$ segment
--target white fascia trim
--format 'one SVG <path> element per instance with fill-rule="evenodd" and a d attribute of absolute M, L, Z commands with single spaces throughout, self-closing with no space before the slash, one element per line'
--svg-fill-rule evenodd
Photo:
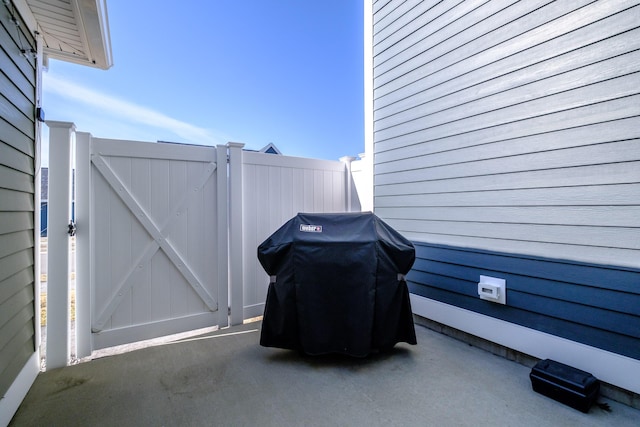
<path fill-rule="evenodd" d="M 414 313 L 421 316 L 540 359 L 552 359 L 591 373 L 599 379 L 605 382 L 636 393 L 640 393 L 640 360 L 634 359 L 529 328 L 518 325 L 420 296 L 411 293 L 411 304 Z"/>
<path fill-rule="evenodd" d="M 111 44 L 110 31 L 107 9 L 107 5 L 106 0 L 97 0 L 97 5 L 98 17 L 100 24 L 100 28 L 102 33 L 102 37 L 103 49 L 105 57 L 105 62 L 104 67 L 109 68 L 113 65 L 112 48 Z"/>
<path fill-rule="evenodd" d="M 94 66 L 103 69 L 108 69 L 113 65 L 112 58 L 110 34 L 107 9 L 106 0 L 76 0 L 72 3 L 77 12 L 78 26 L 81 31 L 81 37 L 88 51 L 87 54 L 89 62 Z"/>
<path fill-rule="evenodd" d="M 35 351 L 27 362 L 4 396 L 0 398 L 0 426 L 4 426 L 8 425 L 25 397 L 40 371 L 39 366 L 39 352 Z"/>

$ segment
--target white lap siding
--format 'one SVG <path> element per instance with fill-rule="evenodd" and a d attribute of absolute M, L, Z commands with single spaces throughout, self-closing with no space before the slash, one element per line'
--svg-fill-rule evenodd
<path fill-rule="evenodd" d="M 378 2 L 373 3 L 375 212 L 414 241 L 640 268 L 640 7 L 637 1 L 582 1 L 559 2 L 533 1 L 520 2 L 506 1 Z"/>

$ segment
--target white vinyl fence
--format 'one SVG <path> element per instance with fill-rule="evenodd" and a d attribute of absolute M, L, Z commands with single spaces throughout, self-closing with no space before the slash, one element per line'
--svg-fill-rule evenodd
<path fill-rule="evenodd" d="M 300 212 L 344 212 L 361 210 L 360 192 L 369 200 L 371 189 L 356 187 L 367 182 L 365 164 L 350 157 L 334 161 L 290 157 L 243 150 L 243 144 L 235 143 L 213 147 L 100 139 L 85 133 L 77 133 L 76 172 L 77 264 L 76 287 L 76 328 L 79 357 L 88 356 L 94 349 L 190 330 L 197 327 L 234 324 L 263 313 L 269 279 L 257 260 L 257 246 L 285 222 Z M 49 289 L 68 289 L 68 261 L 58 262 L 57 253 L 68 251 L 68 242 L 49 240 L 49 271 L 60 268 L 61 272 L 50 276 Z M 51 132 L 50 149 L 71 153 L 76 134 L 73 123 L 57 122 L 53 126 L 70 130 Z M 53 368 L 69 362 L 69 331 L 57 331 L 58 340 L 47 342 L 47 356 L 53 355 Z M 63 301 L 48 307 L 48 314 L 66 319 L 68 304 Z M 59 220 L 59 224 L 49 223 L 49 229 L 67 228 L 68 220 Z M 50 161 L 51 174 L 59 166 Z M 60 283 L 50 281 L 57 276 Z"/>
<path fill-rule="evenodd" d="M 230 216 L 242 218 L 242 281 L 242 313 L 245 319 L 261 315 L 263 311 L 269 279 L 259 263 L 256 254 L 258 245 L 288 220 L 300 212 L 342 212 L 351 211 L 354 205 L 358 206 L 356 191 L 349 191 L 348 187 L 351 183 L 345 163 L 340 162 L 270 155 L 254 152 L 240 152 L 242 156 L 242 200 L 241 213 L 234 209 Z M 234 322 L 235 307 L 232 303 L 232 322 Z"/>

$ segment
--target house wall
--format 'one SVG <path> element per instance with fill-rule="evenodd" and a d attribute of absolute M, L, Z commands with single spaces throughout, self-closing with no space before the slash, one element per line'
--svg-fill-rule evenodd
<path fill-rule="evenodd" d="M 20 50 L 35 48 L 36 43 L 25 23 L 10 5 L 1 4 L 0 9 L 0 114 L 0 398 L 0 413 L 9 391 L 17 377 L 24 377 L 23 370 L 36 353 L 35 312 L 35 273 L 34 246 L 37 218 L 35 209 L 36 155 L 36 125 L 35 118 L 36 96 L 36 60 L 21 55 Z M 12 15 L 17 19 L 19 26 L 10 20 Z"/>
<path fill-rule="evenodd" d="M 412 292 L 422 297 L 557 336 L 640 361 L 640 71 L 640 7 L 637 1 L 526 1 L 405 2 L 380 0 L 373 2 L 373 35 L 372 39 L 374 118 L 374 205 L 376 214 L 416 243 L 417 261 L 409 279 Z M 477 299 L 477 284 L 480 274 L 507 279 L 507 303 L 505 307 Z"/>

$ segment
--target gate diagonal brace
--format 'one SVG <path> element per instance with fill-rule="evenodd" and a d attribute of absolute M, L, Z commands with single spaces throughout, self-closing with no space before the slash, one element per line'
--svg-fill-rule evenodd
<path fill-rule="evenodd" d="M 96 319 L 91 328 L 93 333 L 101 332 L 104 328 L 106 324 L 122 301 L 126 292 L 134 286 L 136 282 L 137 273 L 142 272 L 147 263 L 151 260 L 160 247 L 154 239 L 148 243 L 140 257 L 132 265 L 125 277 L 119 284 L 116 289 L 115 294 L 110 297 L 109 302 L 105 308 Z"/>
<path fill-rule="evenodd" d="M 151 260 L 160 247 L 176 268 L 207 306 L 210 311 L 216 311 L 218 307 L 217 303 L 205 288 L 172 244 L 163 237 L 166 230 L 187 206 L 189 201 L 201 190 L 216 170 L 216 163 L 210 163 L 193 191 L 185 192 L 163 225 L 159 229 L 147 213 L 139 204 L 123 183 L 101 155 L 92 155 L 92 162 L 108 183 L 153 239 L 138 258 L 118 285 L 109 303 L 96 319 L 92 328 L 92 332 L 100 332 L 120 304 L 126 292 L 135 285 L 135 273 L 143 270 L 144 266 Z"/>

